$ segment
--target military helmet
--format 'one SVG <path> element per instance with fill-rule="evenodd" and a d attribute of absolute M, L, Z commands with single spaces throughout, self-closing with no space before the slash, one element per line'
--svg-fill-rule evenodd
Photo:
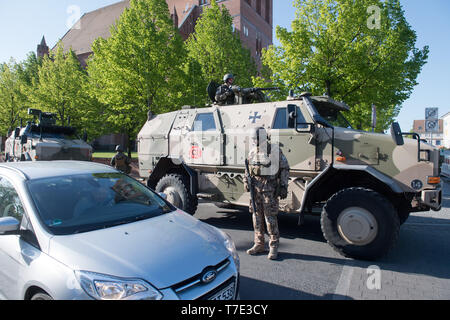
<path fill-rule="evenodd" d="M 123 152 L 123 147 L 121 145 L 117 145 L 116 148 L 116 152 Z"/>
<path fill-rule="evenodd" d="M 234 79 L 234 75 L 230 73 L 228 74 L 226 74 L 223 79 L 224 82 L 226 82 L 230 79 Z"/>

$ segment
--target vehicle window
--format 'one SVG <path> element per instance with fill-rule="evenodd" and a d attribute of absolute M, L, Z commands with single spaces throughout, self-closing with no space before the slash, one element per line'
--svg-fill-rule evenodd
<path fill-rule="evenodd" d="M 278 108 L 276 112 L 275 119 L 273 127 L 273 129 L 290 129 L 288 126 L 288 121 L 287 108 Z M 306 121 L 299 107 L 297 107 L 297 123 L 306 123 Z M 297 127 L 302 128 L 306 128 L 309 126 L 305 125 L 300 125 Z"/>
<path fill-rule="evenodd" d="M 216 131 L 216 126 L 214 117 L 213 113 L 201 113 L 203 114 L 198 114 L 195 120 L 194 125 L 193 131 L 198 132 L 212 131 Z"/>
<path fill-rule="evenodd" d="M 20 221 L 21 221 L 24 213 L 24 210 L 20 199 L 14 187 L 9 181 L 4 178 L 0 178 L 0 217 L 13 217 Z"/>
<path fill-rule="evenodd" d="M 166 213 L 172 212 L 175 208 L 138 182 L 128 176 L 118 173 L 97 173 L 89 174 L 59 177 L 29 181 L 28 186 L 31 196 L 36 206 L 40 218 L 50 232 L 57 235 L 65 235 L 102 229 L 156 217 Z"/>
<path fill-rule="evenodd" d="M 317 111 L 323 118 L 334 126 L 343 128 L 352 129 L 352 127 L 348 120 L 345 118 L 341 111 L 317 104 L 315 104 L 316 109 Z"/>

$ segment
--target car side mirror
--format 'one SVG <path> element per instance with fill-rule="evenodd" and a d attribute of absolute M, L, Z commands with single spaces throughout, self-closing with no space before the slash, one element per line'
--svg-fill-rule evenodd
<path fill-rule="evenodd" d="M 20 228 L 20 222 L 16 219 L 12 217 L 3 217 L 5 218 L 0 218 L 0 235 L 5 234 L 11 233 L 18 232 Z"/>
<path fill-rule="evenodd" d="M 400 130 L 400 126 L 398 122 L 394 122 L 391 126 L 391 130 L 390 128 L 392 138 L 396 144 L 396 145 L 400 146 L 404 145 L 404 141 L 401 129 Z"/>

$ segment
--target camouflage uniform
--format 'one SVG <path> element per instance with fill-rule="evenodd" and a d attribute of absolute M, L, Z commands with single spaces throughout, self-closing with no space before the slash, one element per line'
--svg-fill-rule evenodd
<path fill-rule="evenodd" d="M 263 151 L 264 147 L 254 147 L 249 153 L 248 157 L 250 174 L 254 189 L 256 212 L 254 212 L 250 203 L 250 211 L 253 215 L 253 223 L 255 234 L 255 246 L 247 252 L 251 254 L 263 252 L 265 241 L 265 221 L 270 240 L 269 245 L 271 252 L 268 257 L 271 259 L 276 259 L 280 236 L 277 217 L 279 208 L 279 197 L 283 198 L 287 198 L 287 193 L 289 174 L 289 165 L 284 155 L 278 145 L 269 144 L 267 148 L 267 152 Z M 246 179 L 244 179 L 244 186 L 249 192 L 248 173 L 246 169 Z"/>
<path fill-rule="evenodd" d="M 223 80 L 224 84 L 219 87 L 216 92 L 215 100 L 220 104 L 218 105 L 231 105 L 235 104 L 235 94 L 233 90 L 232 89 L 232 85 L 234 78 L 235 77 L 231 74 L 226 74 L 228 75 L 225 75 Z"/>
<path fill-rule="evenodd" d="M 217 89 L 216 96 L 216 101 L 221 105 L 231 105 L 235 104 L 235 96 L 234 92 L 231 87 L 227 84 L 223 84 Z"/>
<path fill-rule="evenodd" d="M 130 167 L 131 162 L 130 158 L 123 153 L 123 151 L 118 151 L 116 155 L 111 159 L 111 166 L 115 167 L 118 170 L 127 174 L 131 173 L 131 165 Z"/>

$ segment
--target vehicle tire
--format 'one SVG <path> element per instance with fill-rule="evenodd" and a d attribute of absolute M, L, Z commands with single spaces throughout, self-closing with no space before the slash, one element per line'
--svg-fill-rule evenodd
<path fill-rule="evenodd" d="M 407 210 L 403 208 L 399 208 L 398 211 L 399 221 L 400 225 L 403 225 L 408 219 L 410 215 L 410 212 Z"/>
<path fill-rule="evenodd" d="M 36 301 L 40 300 L 44 300 L 48 301 L 49 300 L 53 300 L 53 298 L 47 294 L 45 293 L 38 293 L 34 295 L 33 295 L 31 299 L 32 300 Z"/>
<path fill-rule="evenodd" d="M 189 191 L 189 180 L 182 175 L 178 174 L 169 174 L 160 179 L 156 186 L 155 191 L 158 193 L 165 193 L 167 196 L 167 201 L 168 201 L 178 208 L 194 216 L 198 206 L 198 198 L 192 195 Z"/>
<path fill-rule="evenodd" d="M 338 192 L 329 199 L 323 209 L 321 216 L 321 225 L 323 234 L 329 245 L 331 245 L 337 252 L 346 257 L 363 260 L 376 260 L 382 257 L 391 249 L 398 239 L 400 224 L 399 218 L 397 212 L 388 199 L 376 192 L 372 190 L 360 188 L 349 188 Z"/>

